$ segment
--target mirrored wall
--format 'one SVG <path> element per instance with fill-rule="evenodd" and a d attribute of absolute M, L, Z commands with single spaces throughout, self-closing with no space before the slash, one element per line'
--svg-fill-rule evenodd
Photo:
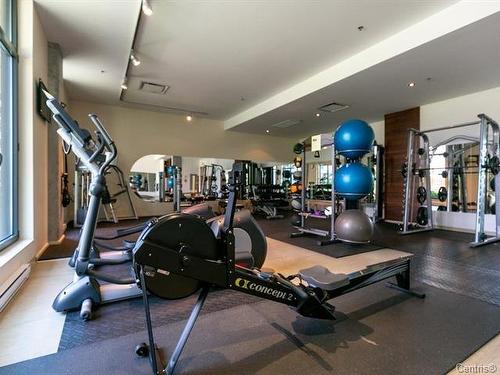
<path fill-rule="evenodd" d="M 476 212 L 477 207 L 478 189 L 479 155 L 479 149 L 478 142 L 473 140 L 466 142 L 438 145 L 431 150 L 430 157 L 431 196 L 433 208 L 440 211 L 457 212 Z M 487 177 L 487 189 L 486 193 L 487 197 L 486 213 L 494 214 L 495 206 L 494 187 L 492 182 L 493 176 L 488 170 Z"/>

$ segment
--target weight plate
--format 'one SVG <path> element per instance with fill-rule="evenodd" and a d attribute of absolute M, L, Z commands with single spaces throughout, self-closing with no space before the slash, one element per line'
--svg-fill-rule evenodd
<path fill-rule="evenodd" d="M 425 187 L 421 186 L 420 185 L 417 189 L 416 195 L 418 203 L 421 204 L 422 204 L 426 201 L 427 197 L 427 192 Z"/>
<path fill-rule="evenodd" d="M 295 144 L 293 148 L 293 152 L 296 154 L 302 154 L 302 153 L 304 149 L 304 145 L 302 143 L 299 143 Z"/>
<path fill-rule="evenodd" d="M 448 192 L 447 193 L 447 188 L 443 186 L 441 186 L 438 191 L 438 198 L 440 202 L 445 202 L 447 200 L 447 196 Z"/>
<path fill-rule="evenodd" d="M 422 226 L 426 226 L 428 223 L 428 215 L 427 208 L 426 206 L 422 206 L 418 208 L 417 215 L 417 223 Z"/>
<path fill-rule="evenodd" d="M 497 156 L 493 156 L 489 158 L 489 160 L 488 164 L 490 171 L 491 169 L 492 174 L 497 175 L 500 171 L 500 160 Z"/>

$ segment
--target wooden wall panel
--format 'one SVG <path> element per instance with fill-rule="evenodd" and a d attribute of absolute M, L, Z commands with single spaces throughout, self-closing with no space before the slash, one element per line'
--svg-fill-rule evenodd
<path fill-rule="evenodd" d="M 420 106 L 406 110 L 385 115 L 385 192 L 384 196 L 385 204 L 385 219 L 390 220 L 402 221 L 402 215 L 403 179 L 400 172 L 401 166 L 406 157 L 407 140 L 408 128 L 413 128 L 420 129 Z"/>

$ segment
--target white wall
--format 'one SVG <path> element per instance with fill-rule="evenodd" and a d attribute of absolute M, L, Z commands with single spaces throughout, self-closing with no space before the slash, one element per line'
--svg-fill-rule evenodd
<path fill-rule="evenodd" d="M 478 120 L 477 115 L 481 113 L 487 114 L 498 122 L 500 119 L 500 87 L 483 91 L 442 101 L 421 106 L 420 113 L 420 130 L 428 130 L 440 127 Z M 479 137 L 479 126 L 471 126 L 459 128 L 455 130 L 449 130 L 428 134 L 432 145 L 440 141 L 455 135 L 462 134 Z"/>
<path fill-rule="evenodd" d="M 222 122 L 198 118 L 194 118 L 192 122 L 186 122 L 185 117 L 180 115 L 78 101 L 70 101 L 69 111 L 81 126 L 90 127 L 87 117 L 88 113 L 96 113 L 101 119 L 114 139 L 119 151 L 118 165 L 127 176 L 133 163 L 141 157 L 150 154 L 185 155 L 192 157 L 259 160 L 270 161 L 288 161 L 293 159 L 292 147 L 294 143 L 293 139 L 263 135 L 248 134 L 234 131 L 224 131 Z M 144 216 L 164 214 L 171 206 L 147 203 L 134 196 L 134 203 L 137 208 L 139 215 Z"/>
<path fill-rule="evenodd" d="M 39 77 L 47 82 L 47 40 L 32 1 L 19 1 L 18 5 L 19 41 L 19 101 L 18 115 L 19 143 L 20 147 L 19 154 L 19 240 L 0 253 L 0 285 L 23 264 L 30 262 L 47 244 L 47 183 L 47 125 L 38 115 L 35 109 L 36 101 L 36 85 Z M 60 183 L 56 181 L 50 183 Z"/>
<path fill-rule="evenodd" d="M 134 172 L 149 173 L 157 173 L 163 171 L 164 165 L 164 161 L 171 158 L 169 157 L 171 156 L 154 154 L 149 154 L 151 155 L 146 155 L 140 158 L 131 166 L 130 171 Z"/>

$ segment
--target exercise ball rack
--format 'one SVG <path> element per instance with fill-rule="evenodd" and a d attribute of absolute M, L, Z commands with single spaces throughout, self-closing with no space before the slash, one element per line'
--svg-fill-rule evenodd
<path fill-rule="evenodd" d="M 294 238 L 311 235 L 324 238 L 316 242 L 320 246 L 325 246 L 335 243 L 342 242 L 337 235 L 335 227 L 335 220 L 338 213 L 337 206 L 342 199 L 335 194 L 335 175 L 337 167 L 336 163 L 336 159 L 338 155 L 334 142 L 335 134 L 335 130 L 332 134 L 323 134 L 307 138 L 302 141 L 302 150 L 301 182 L 303 187 L 301 193 L 301 211 L 297 213 L 300 217 L 300 225 L 294 225 L 296 232 L 291 233 L 289 237 Z M 332 169 L 331 182 L 331 189 L 332 193 L 330 199 L 331 211 L 331 215 L 314 215 L 307 211 L 307 198 L 306 194 L 307 172 L 307 162 L 306 153 L 309 151 L 317 151 L 312 146 L 312 138 L 320 138 L 320 147 L 324 152 L 326 148 L 330 147 L 330 152 Z M 383 147 L 374 143 L 368 155 L 374 159 L 375 176 L 374 174 L 373 209 L 370 219 L 374 222 L 382 219 L 382 193 L 383 159 Z M 307 225 L 306 218 L 313 218 L 326 220 L 330 220 L 330 226 L 329 230 L 322 229 Z"/>

